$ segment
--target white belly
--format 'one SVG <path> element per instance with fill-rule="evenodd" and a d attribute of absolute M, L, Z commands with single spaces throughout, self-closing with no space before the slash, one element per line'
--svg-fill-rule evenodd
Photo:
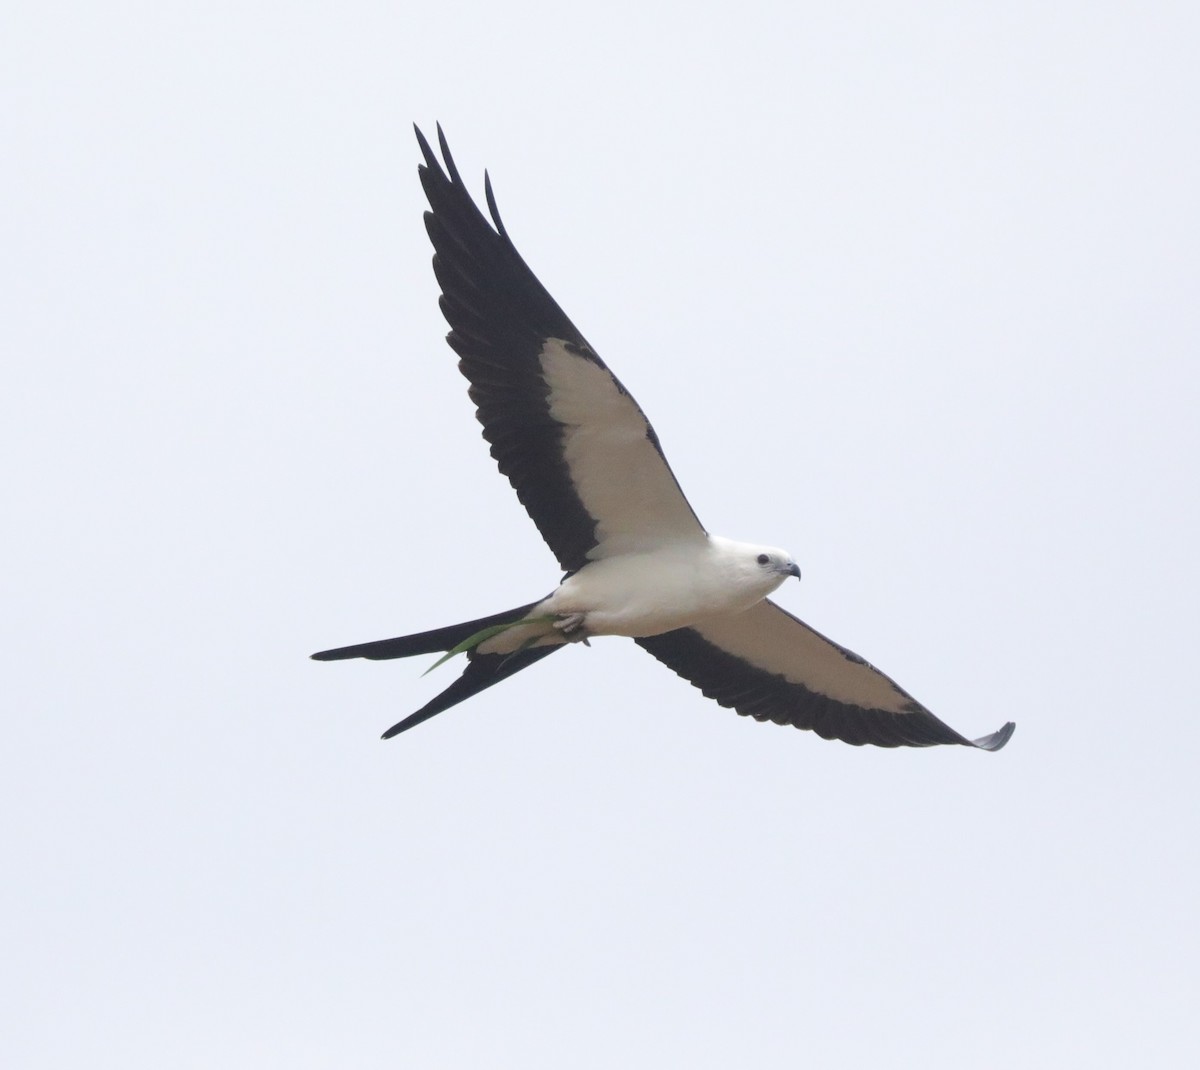
<path fill-rule="evenodd" d="M 672 551 L 620 556 L 591 563 L 564 582 L 544 604 L 544 612 L 556 614 L 585 612 L 588 634 L 638 637 L 658 634 L 691 624 L 704 617 L 748 608 L 763 596 L 758 592 L 748 593 L 720 580 L 721 576 L 705 566 L 705 556 L 689 548 L 689 552 Z"/>

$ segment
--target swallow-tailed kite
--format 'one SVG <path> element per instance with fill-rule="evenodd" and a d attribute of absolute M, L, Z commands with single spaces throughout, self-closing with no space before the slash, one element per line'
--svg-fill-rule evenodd
<path fill-rule="evenodd" d="M 767 598 L 786 579 L 801 572 L 785 550 L 724 539 L 706 532 L 678 486 L 654 431 L 640 408 L 526 265 L 509 238 L 485 173 L 485 193 L 493 228 L 468 194 L 438 126 L 442 164 L 418 129 L 416 135 L 425 161 L 417 170 L 431 209 L 425 216 L 448 334 L 492 454 L 567 575 L 549 596 L 507 612 L 423 633 L 325 651 L 312 656 L 319 660 L 466 653 L 466 670 L 448 689 L 383 735 L 393 737 L 574 642 L 605 635 L 627 636 L 718 703 L 758 720 L 813 730 L 824 738 L 889 747 L 958 744 L 996 751 L 1009 740 L 1014 724 L 973 741 L 954 731 L 861 657 L 825 638 Z"/>

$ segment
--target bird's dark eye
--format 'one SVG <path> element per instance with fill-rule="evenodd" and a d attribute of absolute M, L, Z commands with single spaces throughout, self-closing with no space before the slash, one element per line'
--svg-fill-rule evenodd
<path fill-rule="evenodd" d="M 770 560 L 769 555 L 764 553 L 760 553 L 757 557 L 757 563 L 761 565 L 765 565 L 769 564 Z"/>

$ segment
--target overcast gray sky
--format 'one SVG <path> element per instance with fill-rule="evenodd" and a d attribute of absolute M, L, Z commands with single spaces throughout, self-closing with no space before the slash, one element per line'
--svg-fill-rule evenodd
<path fill-rule="evenodd" d="M 1027 1067 L 1196 1065 L 1198 631 L 1198 17 L 1192 4 L 609 4 L 240 4 L 19 4 L 0 37 L 2 278 L 3 704 L 0 1061 L 13 1067 Z M 623 639 L 570 650 L 388 744 L 378 734 L 451 682 L 456 666 L 308 662 L 312 650 L 452 623 L 534 599 L 558 582 L 555 563 L 486 453 L 438 314 L 410 123 L 441 121 L 477 196 L 488 166 L 508 228 L 532 267 L 648 412 L 695 510 L 713 532 L 789 547 L 805 572 L 779 599 L 823 632 L 862 653 L 965 734 L 1019 723 L 1004 752 L 860 750 L 723 711 Z"/>

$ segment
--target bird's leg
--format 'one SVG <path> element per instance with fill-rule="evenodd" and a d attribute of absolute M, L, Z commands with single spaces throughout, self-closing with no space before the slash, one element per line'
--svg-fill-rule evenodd
<path fill-rule="evenodd" d="M 581 642 L 590 646 L 587 636 L 583 629 L 586 614 L 578 612 L 561 615 L 553 624 L 554 628 L 560 631 L 569 642 Z"/>

